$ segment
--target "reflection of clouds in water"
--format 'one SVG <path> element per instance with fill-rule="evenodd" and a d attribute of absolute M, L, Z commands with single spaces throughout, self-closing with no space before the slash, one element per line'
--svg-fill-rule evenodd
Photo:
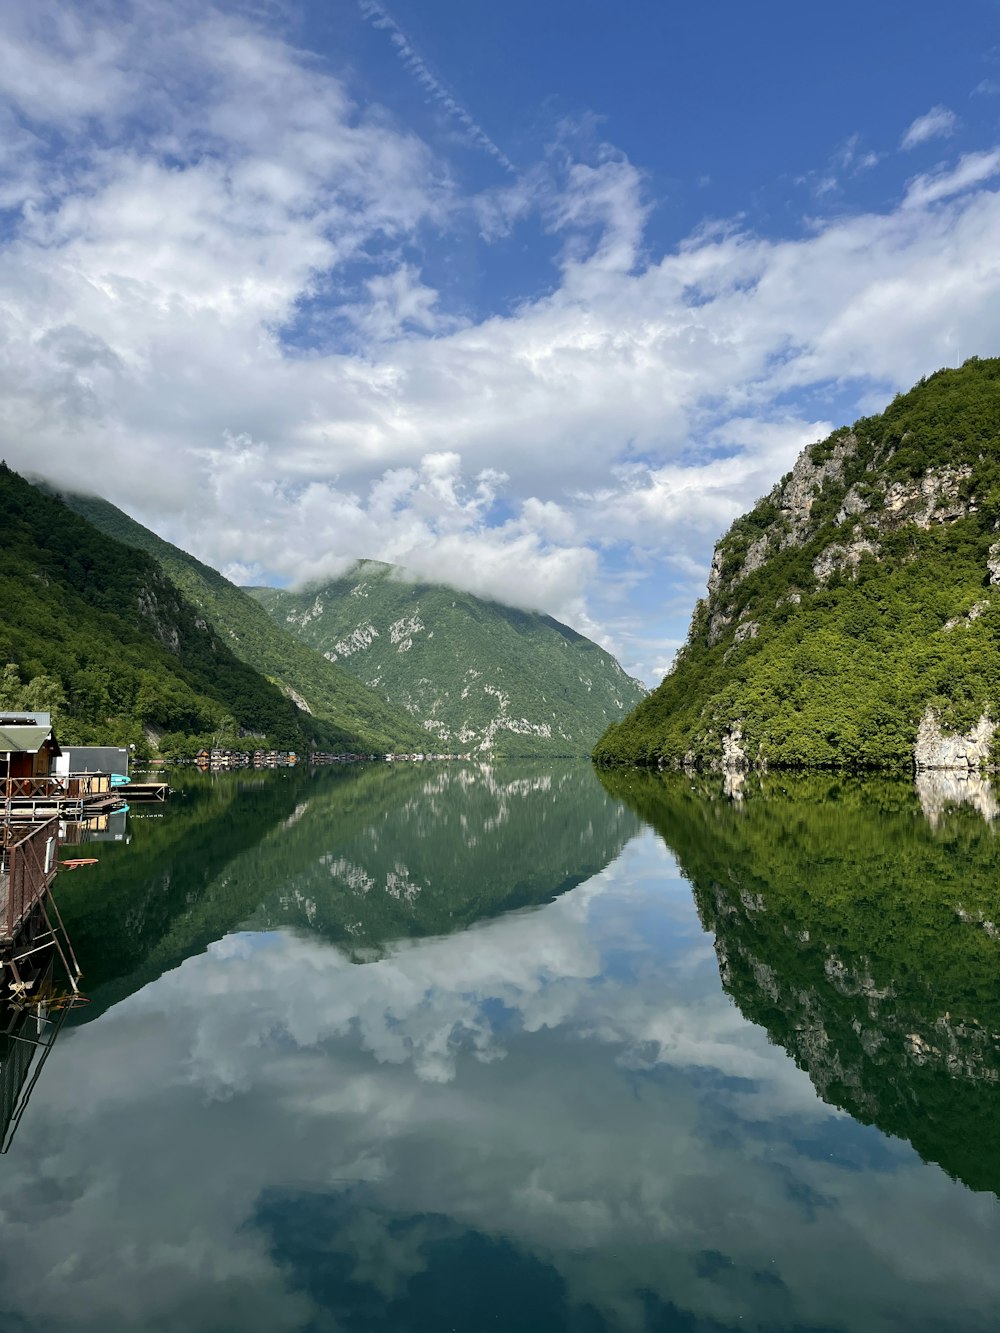
<path fill-rule="evenodd" d="M 397 945 L 389 957 L 359 968 L 307 935 L 274 937 L 274 948 L 260 949 L 258 936 L 240 937 L 253 952 L 252 966 L 223 966 L 197 982 L 197 995 L 227 996 L 229 1004 L 207 1003 L 199 1020 L 191 1074 L 215 1090 L 228 1077 L 242 1089 L 246 1068 L 256 1068 L 260 1053 L 239 1036 L 252 1026 L 268 1041 L 277 1034 L 301 1049 L 352 1033 L 380 1063 L 410 1063 L 420 1079 L 445 1082 L 453 1079 L 463 1053 L 489 1060 L 503 1055 L 510 1033 L 563 1027 L 614 1047 L 616 1057 L 625 1065 L 642 1068 L 661 1063 L 705 1065 L 744 1080 L 766 1076 L 782 1086 L 778 1104 L 804 1113 L 817 1106 L 808 1082 L 787 1061 L 777 1065 L 764 1039 L 747 1041 L 747 1024 L 719 990 L 714 954 L 698 928 L 669 968 L 650 950 L 635 920 L 652 893 L 658 918 L 670 920 L 662 885 L 656 882 L 645 894 L 631 887 L 643 857 L 636 848 L 618 864 L 541 911 L 514 914 L 454 936 Z M 191 1004 L 189 966 L 164 978 L 151 1002 L 160 1003 L 168 990 L 171 1009 Z M 232 936 L 211 949 L 217 958 L 231 960 L 238 945 Z M 609 954 L 628 956 L 627 974 L 619 976 L 607 964 Z M 688 888 L 681 885 L 680 914 L 692 918 Z M 692 998 L 692 977 L 704 969 L 699 998 Z M 654 849 L 655 864 L 662 868 L 662 856 Z"/>
<path fill-rule="evenodd" d="M 632 845 L 613 868 L 542 910 L 507 917 L 458 935 L 398 947 L 388 958 L 359 968 L 306 935 L 241 935 L 223 941 L 61 1043 L 0 1182 L 4 1305 L 70 1326 L 175 1326 L 188 1308 L 192 1327 L 295 1328 L 307 1324 L 310 1285 L 296 1268 L 340 1257 L 344 1272 L 391 1300 L 430 1259 L 437 1236 L 505 1237 L 621 1327 L 644 1327 L 643 1302 L 656 1298 L 728 1323 L 750 1308 L 773 1327 L 795 1321 L 881 1331 L 898 1327 L 896 1302 L 912 1300 L 913 1323 L 987 1308 L 1000 1294 L 990 1247 L 997 1238 L 997 1205 L 918 1165 L 908 1149 L 827 1111 L 790 1060 L 743 1020 L 719 987 L 714 956 L 696 921 L 687 884 L 672 879 L 661 845 L 649 836 Z M 291 1265 L 296 1295 L 275 1260 L 281 1229 L 280 1194 L 292 1214 L 312 1197 L 324 1229 Z"/>

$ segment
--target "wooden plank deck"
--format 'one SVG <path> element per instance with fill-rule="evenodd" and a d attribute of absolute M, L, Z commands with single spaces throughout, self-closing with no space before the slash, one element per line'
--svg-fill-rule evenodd
<path fill-rule="evenodd" d="M 149 801 L 166 802 L 170 790 L 168 782 L 150 782 L 142 783 L 130 782 L 126 784 L 120 784 L 114 788 L 114 792 L 129 802 L 136 801 Z"/>
<path fill-rule="evenodd" d="M 10 801 L 6 809 L 6 817 L 9 822 L 18 824 L 44 822 L 52 818 L 67 820 L 85 820 L 93 816 L 112 812 L 124 805 L 124 799 L 117 792 L 85 797 L 46 795 L 35 798 Z"/>
<path fill-rule="evenodd" d="M 48 777 L 0 779 L 0 797 L 4 822 L 20 824 L 41 822 L 56 817 L 66 820 L 78 820 L 112 811 L 120 807 L 124 798 L 118 795 L 107 775 L 85 774 L 61 778 Z"/>

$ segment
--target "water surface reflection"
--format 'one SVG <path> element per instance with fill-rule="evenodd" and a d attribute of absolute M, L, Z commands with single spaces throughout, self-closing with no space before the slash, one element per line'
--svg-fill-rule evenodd
<path fill-rule="evenodd" d="M 964 857 L 972 869 L 956 884 L 969 913 L 986 912 L 990 849 L 985 828 L 946 816 L 930 831 L 912 790 L 846 805 L 851 818 L 816 825 L 809 794 L 787 794 L 780 809 L 750 792 L 739 811 L 715 789 L 602 788 L 586 766 L 497 768 L 444 783 L 416 769 L 348 787 L 321 819 L 328 784 L 281 780 L 264 788 L 245 848 L 211 863 L 213 838 L 240 832 L 239 799 L 208 794 L 196 860 L 170 844 L 169 819 L 149 830 L 161 853 L 126 892 L 125 855 L 145 856 L 138 824 L 132 849 L 115 847 L 82 898 L 139 905 L 116 937 L 97 989 L 109 997 L 99 1017 L 65 1033 L 0 1177 L 0 1311 L 12 1329 L 484 1330 L 985 1329 L 996 1324 L 998 1204 L 925 1162 L 879 1113 L 848 1115 L 837 1078 L 823 1084 L 792 1036 L 801 1017 L 848 1088 L 893 1108 L 925 1093 L 911 1075 L 940 1067 L 897 1059 L 895 1042 L 941 1014 L 921 1006 L 928 986 L 987 1029 L 988 970 L 969 972 L 969 951 L 927 953 L 944 920 L 921 878 Z M 855 1019 L 884 1035 L 886 1091 L 846 1041 Z M 884 906 L 890 890 L 931 914 L 910 934 Z M 956 927 L 995 947 L 983 925 L 953 917 Z M 933 1086 L 988 1088 L 962 1072 Z M 664 832 L 685 874 L 655 831 L 639 832 L 638 814 Z M 899 1011 L 882 994 L 890 961 Z"/>
<path fill-rule="evenodd" d="M 936 774 L 913 786 L 873 779 L 773 775 L 749 780 L 738 803 L 724 799 L 718 781 L 630 774 L 604 778 L 605 785 L 660 830 L 692 884 L 701 921 L 714 936 L 722 982 L 747 1018 L 760 1025 L 807 1070 L 821 1098 L 912 1142 L 920 1153 L 972 1187 L 1000 1193 L 1000 848 L 990 815 L 989 784 L 945 782 Z"/>

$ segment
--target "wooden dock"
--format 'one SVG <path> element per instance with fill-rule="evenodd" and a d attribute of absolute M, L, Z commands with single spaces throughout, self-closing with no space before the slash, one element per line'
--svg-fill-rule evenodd
<path fill-rule="evenodd" d="M 170 791 L 169 783 L 165 782 L 148 782 L 142 783 L 130 782 L 126 784 L 120 784 L 113 788 L 114 793 L 123 798 L 130 804 L 134 802 L 166 802 Z"/>
<path fill-rule="evenodd" d="M 52 883 L 58 868 L 59 818 L 30 824 L 0 821 L 0 1153 L 6 1153 L 69 1006 L 85 1002 L 79 991 L 81 972 L 52 892 Z M 53 986 L 53 968 L 59 958 L 69 989 Z M 21 800 L 33 800 L 44 793 L 21 794 Z M 12 798 L 9 788 L 5 793 L 8 803 Z"/>
<path fill-rule="evenodd" d="M 58 868 L 59 820 L 54 818 L 28 827 L 8 824 L 0 825 L 0 987 L 4 995 L 17 992 L 24 984 L 26 966 L 35 955 L 52 946 L 61 958 L 75 993 L 81 973 L 50 888 Z"/>
<path fill-rule="evenodd" d="M 66 820 L 83 820 L 121 808 L 125 798 L 117 793 L 125 788 L 113 788 L 107 775 L 85 774 L 61 778 L 43 777 L 0 779 L 0 814 L 5 823 L 39 823 L 57 817 Z"/>

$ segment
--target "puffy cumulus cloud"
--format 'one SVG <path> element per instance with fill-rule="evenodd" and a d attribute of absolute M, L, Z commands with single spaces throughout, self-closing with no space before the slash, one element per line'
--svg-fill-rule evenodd
<path fill-rule="evenodd" d="M 959 124 L 958 118 L 954 112 L 942 105 L 936 105 L 912 122 L 903 136 L 900 145 L 903 150 L 910 150 L 932 139 L 949 137 L 954 134 Z"/>
<path fill-rule="evenodd" d="M 448 161 L 377 107 L 360 105 L 341 79 L 246 9 L 132 0 L 84 8 L 50 0 L 28 7 L 0 1 L 11 39 L 0 65 L 9 226 L 0 245 L 0 450 L 13 465 L 104 494 L 209 562 L 256 577 L 302 580 L 363 556 L 404 562 L 419 572 L 555 613 L 622 653 L 628 669 L 652 680 L 680 635 L 719 530 L 790 467 L 797 449 L 836 420 L 830 401 L 865 409 L 961 354 L 992 353 L 1000 342 L 1000 200 L 994 188 L 1000 149 L 975 152 L 910 182 L 904 197 L 882 213 L 841 213 L 788 237 L 761 237 L 734 223 L 707 225 L 664 253 L 649 252 L 647 187 L 641 171 L 613 147 L 562 126 L 546 159 L 490 191 L 464 192 Z M 504 246 L 528 225 L 550 252 L 552 284 L 500 310 L 472 315 L 461 292 L 439 290 L 428 275 L 452 244 Z M 59 96 L 41 99 L 23 69 L 40 70 Z M 845 146 L 838 170 L 861 161 L 860 139 Z"/>
<path fill-rule="evenodd" d="M 292 569 L 298 578 L 310 580 L 339 575 L 356 555 L 389 560 L 416 577 L 458 584 L 481 596 L 541 610 L 555 611 L 577 623 L 588 619 L 581 591 L 597 574 L 598 552 L 574 535 L 572 518 L 557 505 L 528 500 L 503 521 L 494 521 L 495 508 L 502 502 L 508 477 L 487 467 L 467 478 L 459 452 L 426 453 L 410 467 L 389 468 L 354 489 L 319 479 L 292 484 L 274 481 L 270 452 L 244 437 L 226 437 L 220 450 L 208 451 L 201 461 L 209 491 L 192 503 L 189 512 L 199 508 L 214 524 L 213 557 L 249 583 L 264 569 Z M 255 564 L 243 564 L 248 545 L 244 522 L 248 512 L 261 516 L 252 544 Z M 309 538 L 298 547 L 293 544 L 304 528 Z"/>
<path fill-rule="evenodd" d="M 748 495 L 757 498 L 769 491 L 788 463 L 806 445 L 830 432 L 830 422 L 733 417 L 705 436 L 706 461 L 620 464 L 613 470 L 614 485 L 578 498 L 590 514 L 589 531 L 601 530 L 618 541 L 630 536 L 635 542 L 655 551 L 662 530 L 682 528 L 709 536 L 722 530 L 745 509 Z M 680 551 L 673 562 L 699 576 L 704 572 Z"/>

